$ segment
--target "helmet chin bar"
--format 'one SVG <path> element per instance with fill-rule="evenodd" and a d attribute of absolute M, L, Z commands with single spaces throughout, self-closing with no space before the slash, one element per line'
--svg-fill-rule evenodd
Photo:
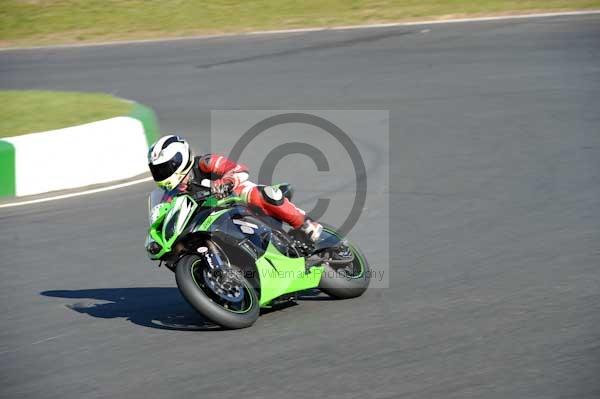
<path fill-rule="evenodd" d="M 158 183 L 159 186 L 169 191 L 173 190 L 174 189 L 182 182 L 189 172 L 190 169 L 175 173 L 167 179 L 164 180 Z"/>
<path fill-rule="evenodd" d="M 182 179 L 183 178 L 179 178 L 178 174 L 173 174 L 173 175 L 157 184 L 162 187 L 168 191 L 172 190 L 178 186 Z"/>

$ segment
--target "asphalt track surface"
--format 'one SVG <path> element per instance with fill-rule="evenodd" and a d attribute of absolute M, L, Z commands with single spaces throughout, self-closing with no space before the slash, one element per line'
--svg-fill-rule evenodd
<path fill-rule="evenodd" d="M 369 290 L 362 298 L 348 301 L 304 300 L 299 305 L 267 313 L 249 330 L 213 331 L 180 297 L 170 272 L 154 268 L 142 251 L 149 183 L 81 198 L 0 210 L 0 290 L 2 309 L 0 332 L 0 396 L 9 398 L 179 397 L 478 398 L 600 397 L 600 111 L 600 16 L 578 16 L 526 20 L 229 38 L 83 48 L 4 52 L 0 56 L 0 86 L 4 88 L 38 88 L 110 92 L 144 102 L 157 110 L 163 129 L 188 134 L 197 148 L 204 142 L 209 110 L 224 108 L 389 109 L 392 141 L 371 143 L 379 152 L 391 151 L 390 184 L 380 195 L 390 201 L 390 231 L 360 231 L 359 242 L 373 263 L 390 265 L 390 288 Z M 326 178 L 313 183 L 309 174 L 296 174 L 293 182 L 311 192 L 327 189 Z M 306 203 L 310 196 L 299 189 L 298 200 Z M 367 153 L 365 162 L 371 165 L 378 156 Z"/>

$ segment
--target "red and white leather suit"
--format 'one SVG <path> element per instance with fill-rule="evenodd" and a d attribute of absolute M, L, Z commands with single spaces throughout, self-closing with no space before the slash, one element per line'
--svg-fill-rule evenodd
<path fill-rule="evenodd" d="M 306 219 L 305 212 L 297 207 L 286 198 L 284 198 L 278 189 L 268 186 L 260 186 L 248 180 L 248 169 L 245 165 L 239 164 L 221 155 L 208 154 L 194 158 L 193 167 L 177 190 L 184 191 L 193 191 L 193 186 L 200 186 L 204 179 L 210 179 L 212 187 L 218 187 L 227 184 L 233 185 L 233 192 L 247 203 L 262 210 L 266 214 L 287 223 L 296 229 L 301 227 Z"/>

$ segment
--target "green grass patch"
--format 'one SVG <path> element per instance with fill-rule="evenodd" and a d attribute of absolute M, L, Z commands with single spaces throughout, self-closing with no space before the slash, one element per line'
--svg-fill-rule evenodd
<path fill-rule="evenodd" d="M 7 137 L 68 127 L 105 119 L 121 115 L 127 115 L 133 108 L 133 104 L 106 94 L 95 93 L 58 92 L 48 91 L 0 91 L 0 137 Z"/>
<path fill-rule="evenodd" d="M 516 13 L 600 8 L 600 0 L 330 0 L 114 0 L 0 0 L 0 46 L 32 45 L 150 38 L 251 31 L 255 30 L 348 25 L 371 23 L 405 21 L 428 18 L 437 19 L 470 16 L 497 15 Z"/>

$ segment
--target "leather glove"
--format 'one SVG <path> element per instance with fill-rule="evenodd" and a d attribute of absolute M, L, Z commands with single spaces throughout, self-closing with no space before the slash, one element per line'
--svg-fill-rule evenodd
<path fill-rule="evenodd" d="M 232 193 L 234 187 L 233 183 L 228 180 L 223 178 L 224 179 L 220 179 L 214 180 L 211 184 L 211 192 L 216 198 L 220 199 L 224 198 L 228 196 Z"/>

